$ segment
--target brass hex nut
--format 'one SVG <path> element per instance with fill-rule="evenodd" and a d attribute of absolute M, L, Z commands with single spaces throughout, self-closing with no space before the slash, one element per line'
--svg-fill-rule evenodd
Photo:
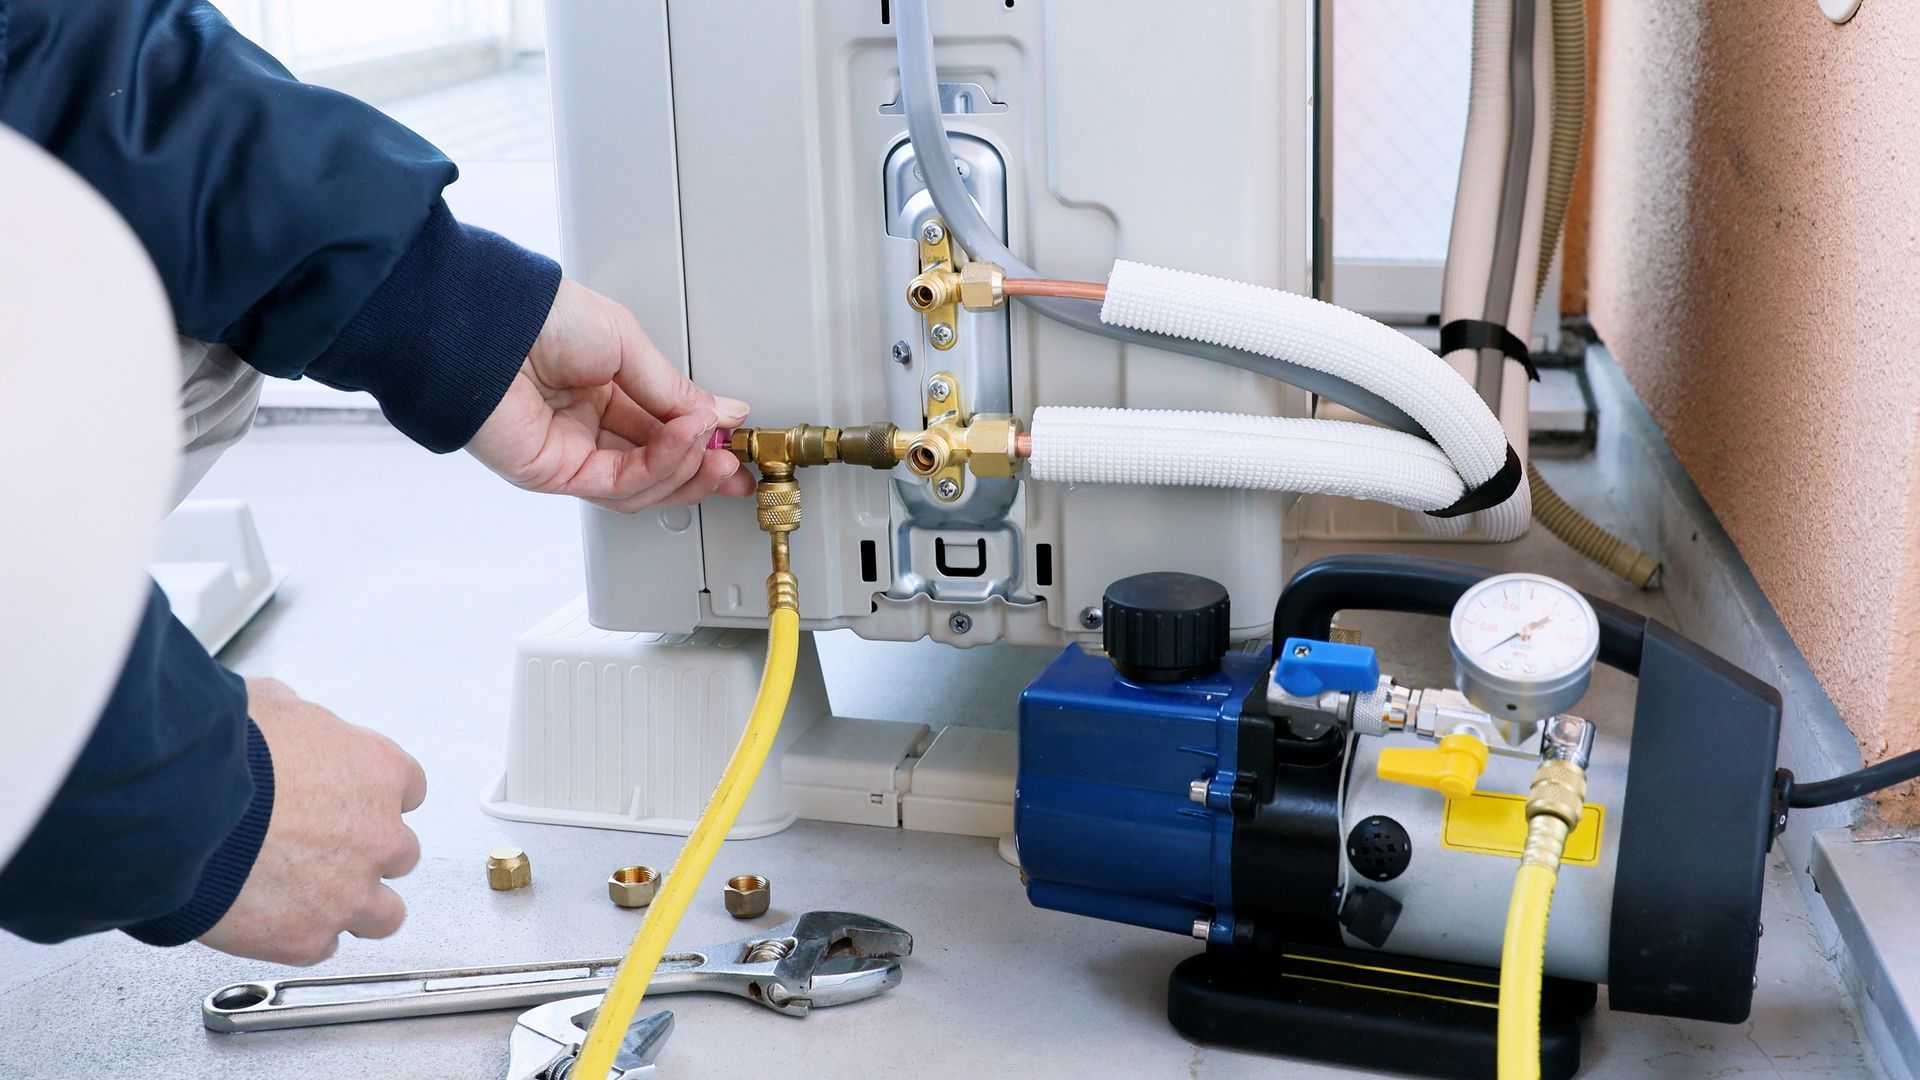
<path fill-rule="evenodd" d="M 504 846 L 492 850 L 486 862 L 486 874 L 489 887 L 497 891 L 510 891 L 531 885 L 530 863 L 525 853 L 517 847 Z"/>
<path fill-rule="evenodd" d="M 1004 273 L 997 264 L 974 260 L 961 269 L 958 281 L 958 296 L 961 304 L 968 311 L 977 312 L 995 309 L 1004 303 Z"/>
<path fill-rule="evenodd" d="M 613 903 L 624 908 L 642 908 L 650 904 L 655 896 L 660 876 L 653 867 L 632 865 L 616 869 L 608 878 L 608 894 Z"/>
<path fill-rule="evenodd" d="M 728 879 L 724 892 L 725 907 L 733 917 L 741 919 L 755 918 L 767 913 L 770 905 L 770 883 L 766 878 L 755 875 L 740 875 Z"/>

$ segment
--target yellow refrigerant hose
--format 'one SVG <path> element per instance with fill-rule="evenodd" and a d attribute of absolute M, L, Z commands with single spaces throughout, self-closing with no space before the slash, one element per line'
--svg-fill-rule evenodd
<path fill-rule="evenodd" d="M 1501 955 L 1497 1017 L 1497 1075 L 1500 1080 L 1538 1080 L 1540 1072 L 1541 993 L 1543 984 L 1547 930 L 1552 898 L 1567 837 L 1578 822 L 1584 800 L 1586 783 L 1584 769 L 1573 761 L 1544 760 L 1535 775 L 1526 808 L 1529 830 L 1509 905 Z"/>
<path fill-rule="evenodd" d="M 745 728 L 713 794 L 668 873 L 664 885 L 647 912 L 606 993 L 570 1076 L 585 1080 L 603 1080 L 608 1076 L 616 1053 L 677 926 L 750 793 L 775 741 L 794 680 L 799 644 L 797 589 L 788 561 L 788 533 L 799 524 L 798 488 L 788 472 L 783 478 L 764 474 L 758 490 L 762 527 L 773 533 L 774 572 L 768 580 L 770 606 L 768 651 L 760 687 Z"/>

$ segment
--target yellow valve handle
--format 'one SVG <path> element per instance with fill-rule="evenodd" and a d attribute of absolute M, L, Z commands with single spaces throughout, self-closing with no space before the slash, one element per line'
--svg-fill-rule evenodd
<path fill-rule="evenodd" d="M 1377 774 L 1383 780 L 1436 789 L 1451 799 L 1465 797 L 1473 792 L 1488 760 L 1489 752 L 1485 743 L 1473 735 L 1457 733 L 1442 737 L 1434 748 L 1391 748 L 1382 750 L 1377 760 Z"/>

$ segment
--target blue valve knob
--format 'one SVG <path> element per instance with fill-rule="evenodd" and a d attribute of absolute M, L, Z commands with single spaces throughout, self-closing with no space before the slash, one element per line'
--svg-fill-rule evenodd
<path fill-rule="evenodd" d="M 1377 689 L 1380 673 L 1374 649 L 1366 646 L 1335 643 L 1301 638 L 1285 639 L 1278 652 L 1276 678 L 1285 691 L 1297 697 L 1314 697 L 1328 690 L 1358 692 Z"/>

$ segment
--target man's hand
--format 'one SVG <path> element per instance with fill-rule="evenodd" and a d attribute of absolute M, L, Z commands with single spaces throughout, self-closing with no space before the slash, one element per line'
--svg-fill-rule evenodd
<path fill-rule="evenodd" d="M 564 278 L 549 316 L 529 356 L 501 401 L 465 449 L 515 485 L 535 491 L 575 495 L 616 511 L 631 512 L 645 507 L 694 503 L 711 494 L 749 495 L 753 481 L 729 451 L 705 448 L 714 428 L 739 426 L 747 416 L 746 403 L 711 395 L 682 375 L 651 342 L 625 307 Z"/>
<path fill-rule="evenodd" d="M 268 832 L 249 875 L 231 908 L 199 941 L 223 952 L 279 963 L 310 965 L 332 956 L 342 932 L 365 938 L 386 937 L 399 928 L 406 905 L 382 880 L 407 874 L 419 860 L 419 840 L 400 818 L 424 801 L 426 780 L 418 763 L 384 735 L 347 723 L 324 708 L 301 699 L 277 679 L 247 679 L 250 715 L 264 736 L 273 759 L 275 792 Z"/>

